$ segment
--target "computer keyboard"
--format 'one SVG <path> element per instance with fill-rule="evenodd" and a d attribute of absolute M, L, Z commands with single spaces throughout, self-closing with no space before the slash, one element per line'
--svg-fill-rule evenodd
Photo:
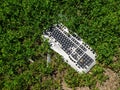
<path fill-rule="evenodd" d="M 84 72 L 86 73 L 96 64 L 95 59 L 96 55 L 90 47 L 76 34 L 70 34 L 68 28 L 66 27 L 62 24 L 56 24 L 54 25 L 44 32 L 43 37 L 44 35 L 44 38 L 48 39 L 51 46 L 50 45 L 51 49 L 52 49 L 58 53 L 63 57 L 65 62 L 67 63 L 73 68 L 77 71 L 81 73 Z"/>

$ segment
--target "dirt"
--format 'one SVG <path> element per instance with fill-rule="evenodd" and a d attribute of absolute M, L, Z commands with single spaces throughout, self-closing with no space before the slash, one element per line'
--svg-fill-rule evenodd
<path fill-rule="evenodd" d="M 108 80 L 107 79 L 105 83 L 104 81 L 102 85 L 99 83 L 96 84 L 96 88 L 98 88 L 100 90 L 118 90 L 118 89 L 120 85 L 119 82 L 120 84 L 119 78 L 117 74 L 118 73 L 116 73 L 110 69 L 105 69 L 105 75 L 108 75 L 109 79 Z M 62 85 L 62 89 L 65 90 L 73 90 L 73 89 L 68 87 L 64 80 L 63 79 Z M 90 88 L 88 87 L 76 87 L 75 90 L 90 90 Z"/>
<path fill-rule="evenodd" d="M 98 90 L 117 90 L 119 86 L 119 78 L 117 74 L 113 71 L 110 69 L 106 69 L 105 71 L 105 75 L 108 75 L 109 79 L 107 80 L 105 80 L 107 81 L 102 84 L 104 85 L 100 85 L 98 82 L 96 86 L 97 87 L 100 89 Z"/>
<path fill-rule="evenodd" d="M 62 89 L 65 90 L 74 90 L 71 88 L 69 88 L 65 82 L 64 80 L 62 83 Z M 75 90 L 90 90 L 89 87 L 76 87 Z"/>

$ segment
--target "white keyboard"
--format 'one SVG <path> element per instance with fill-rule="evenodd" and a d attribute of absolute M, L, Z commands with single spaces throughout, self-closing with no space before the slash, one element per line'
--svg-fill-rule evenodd
<path fill-rule="evenodd" d="M 43 37 L 44 35 L 44 38 L 48 39 L 48 40 L 50 44 L 51 49 L 52 49 L 58 53 L 63 57 L 65 62 L 67 63 L 73 68 L 77 71 L 81 73 L 84 72 L 86 73 L 96 64 L 95 59 L 96 55 L 90 47 L 79 37 L 78 36 L 77 34 L 70 34 L 68 28 L 66 27 L 62 24 L 56 24 L 54 25 L 44 32 Z"/>

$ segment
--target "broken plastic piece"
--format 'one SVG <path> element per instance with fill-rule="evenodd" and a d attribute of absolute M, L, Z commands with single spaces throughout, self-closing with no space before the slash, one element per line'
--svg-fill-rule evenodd
<path fill-rule="evenodd" d="M 50 63 L 51 59 L 50 55 L 51 54 L 47 53 L 47 66 L 48 68 L 48 63 Z"/>

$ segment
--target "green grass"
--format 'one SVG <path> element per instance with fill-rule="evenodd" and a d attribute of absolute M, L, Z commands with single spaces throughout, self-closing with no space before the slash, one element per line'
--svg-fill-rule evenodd
<path fill-rule="evenodd" d="M 24 0 L 20 1 L 14 0 L 2 0 L 0 3 L 0 61 L 0 88 L 4 90 L 22 90 L 20 89 L 29 90 L 50 90 L 61 89 L 61 79 L 64 78 L 66 82 L 69 86 L 73 88 L 79 86 L 88 86 L 94 89 L 97 82 L 103 82 L 108 78 L 104 74 L 104 68 L 110 68 L 116 72 L 120 70 L 120 30 L 120 0 L 111 0 L 107 1 L 99 0 L 94 1 L 84 0 L 86 1 L 80 0 L 60 0 L 62 1 L 54 0 Z M 52 61 L 48 68 L 46 66 L 46 55 L 48 51 L 49 47 L 43 40 L 41 36 L 44 30 L 45 30 L 50 26 L 56 23 L 62 23 L 69 28 L 71 32 L 76 32 L 79 36 L 83 38 L 85 42 L 89 44 L 93 48 L 97 54 L 97 63 L 95 67 L 91 70 L 91 74 L 85 74 L 81 75 L 74 71 L 70 66 L 63 62 L 61 57 L 53 51 L 51 51 L 52 57 Z M 27 59 L 32 58 L 36 62 L 31 64 Z M 116 58 L 115 60 L 112 58 Z M 62 75 L 59 73 L 63 73 Z"/>

